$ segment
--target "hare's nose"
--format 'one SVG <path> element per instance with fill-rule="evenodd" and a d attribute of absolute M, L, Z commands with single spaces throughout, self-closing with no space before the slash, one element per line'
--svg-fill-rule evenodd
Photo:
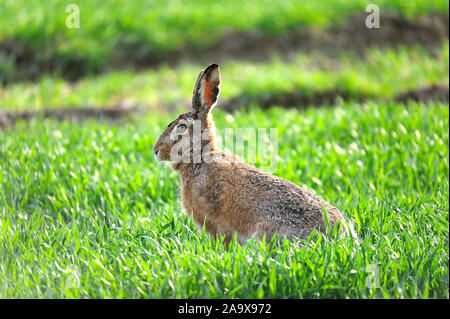
<path fill-rule="evenodd" d="M 157 160 L 159 160 L 159 155 L 158 157 L 159 149 L 154 149 L 154 154 Z"/>

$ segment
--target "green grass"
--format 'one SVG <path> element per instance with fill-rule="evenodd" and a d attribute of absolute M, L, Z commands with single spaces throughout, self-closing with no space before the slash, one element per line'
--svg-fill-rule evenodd
<path fill-rule="evenodd" d="M 284 242 L 281 246 L 251 242 L 242 247 L 233 243 L 228 251 L 220 240 L 215 240 L 197 229 L 181 208 L 178 175 L 155 160 L 151 147 L 163 129 L 176 115 L 170 109 L 187 110 L 197 74 L 204 65 L 190 64 L 136 72 L 113 70 L 120 56 L 157 57 L 184 47 L 210 47 L 228 32 L 258 32 L 275 37 L 300 27 L 326 28 L 348 21 L 349 16 L 364 14 L 367 3 L 379 4 L 382 15 L 391 11 L 408 18 L 431 14 L 448 14 L 448 2 L 440 0 L 318 1 L 194 1 L 180 0 L 167 3 L 151 0 L 136 2 L 79 0 L 81 29 L 65 28 L 65 1 L 21 1 L 5 0 L 0 2 L 0 44 L 12 41 L 29 48 L 35 63 L 52 63 L 57 66 L 51 76 L 39 74 L 38 82 L 15 82 L 0 88 L 0 110 L 33 109 L 86 106 L 99 107 L 117 104 L 123 100 L 150 105 L 152 114 L 120 125 L 91 120 L 78 124 L 47 119 L 34 119 L 0 131 L 0 298 L 199 298 L 449 298 L 449 204 L 449 103 L 395 104 L 388 101 L 401 92 L 437 83 L 448 85 L 449 67 L 449 46 L 447 40 L 433 54 L 420 47 L 384 50 L 370 49 L 361 58 L 349 52 L 331 56 L 324 53 L 306 54 L 299 52 L 289 63 L 276 56 L 262 64 L 249 62 L 229 62 L 222 65 L 221 101 L 243 96 L 251 108 L 226 114 L 217 107 L 215 118 L 220 133 L 227 127 L 278 128 L 278 165 L 275 174 L 314 191 L 341 210 L 356 225 L 360 241 L 312 236 L 301 249 L 298 243 Z M 273 108 L 263 111 L 251 102 L 261 97 L 300 91 L 306 95 L 334 90 L 353 98 L 368 97 L 369 103 L 338 102 L 333 108 L 309 109 L 303 111 Z M 108 72 L 84 77 L 72 84 L 58 75 L 74 61 L 89 74 L 100 70 Z M 0 82 L 10 79 L 19 71 L 13 56 L 0 59 Z M 373 275 L 372 269 L 377 269 L 378 288 L 367 286 Z"/>
<path fill-rule="evenodd" d="M 280 164 L 275 174 L 312 189 L 343 211 L 348 217 L 359 225 L 360 245 L 350 240 L 329 240 L 320 237 L 301 248 L 287 241 L 280 247 L 251 243 L 242 247 L 234 245 L 228 250 L 219 242 L 196 230 L 192 222 L 186 218 L 179 205 L 179 184 L 176 174 L 170 169 L 165 170 L 153 159 L 152 144 L 170 119 L 152 116 L 119 126 L 89 121 L 81 125 L 51 120 L 25 122 L 0 133 L 0 298 L 29 297 L 45 298 L 82 297 L 98 298 L 175 297 L 218 297 L 257 298 L 266 297 L 345 298 L 448 298 L 449 236 L 448 212 L 449 180 L 449 104 L 403 105 L 370 103 L 362 105 L 345 103 L 336 107 L 302 112 L 274 108 L 265 112 L 255 108 L 229 115 L 217 110 L 215 116 L 217 127 L 278 127 Z M 370 265 L 377 265 L 379 272 L 379 288 L 368 288 L 365 281 L 371 276 Z M 80 273 L 80 288 L 72 288 L 66 284 L 74 268 Z"/>
<path fill-rule="evenodd" d="M 286 93 L 294 91 L 310 94 L 330 90 L 337 90 L 353 98 L 364 97 L 386 100 L 404 91 L 435 83 L 448 84 L 449 68 L 449 45 L 445 42 L 433 56 L 420 47 L 409 49 L 403 48 L 380 51 L 376 49 L 367 50 L 365 59 L 361 60 L 349 53 L 343 54 L 335 60 L 322 55 L 307 55 L 299 53 L 293 61 L 288 63 L 274 57 L 272 61 L 263 64 L 234 62 L 221 65 L 223 83 L 221 91 L 221 101 L 244 95 L 250 102 L 262 96 Z M 0 109 L 33 109 L 61 107 L 92 106 L 102 106 L 115 104 L 125 99 L 135 102 L 143 103 L 161 111 L 166 110 L 166 104 L 182 107 L 189 105 L 194 84 L 199 71 L 205 65 L 183 65 L 177 68 L 165 68 L 138 73 L 128 72 L 113 72 L 99 76 L 88 77 L 74 84 L 57 77 L 45 77 L 36 83 L 18 83 L 9 85 L 0 91 Z"/>
<path fill-rule="evenodd" d="M 256 31 L 276 37 L 298 27 L 309 27 L 326 28 L 336 23 L 343 23 L 352 14 L 365 14 L 366 5 L 373 3 L 379 5 L 382 13 L 395 12 L 408 18 L 433 13 L 444 14 L 448 12 L 448 2 L 441 0 L 380 0 L 376 1 L 362 0 L 353 1 L 341 0 L 300 1 L 286 0 L 280 2 L 253 0 L 244 2 L 235 0 L 223 1 L 192 1 L 186 0 L 165 2 L 153 0 L 137 1 L 120 1 L 80 0 L 76 2 L 80 10 L 80 29 L 70 29 L 66 27 L 65 22 L 68 15 L 65 10 L 68 2 L 58 0 L 44 0 L 34 1 L 2 0 L 0 4 L 0 42 L 5 39 L 12 39 L 34 51 L 36 62 L 47 63 L 51 60 L 56 66 L 56 72 L 61 71 L 76 61 L 90 72 L 106 68 L 123 54 L 150 57 L 160 56 L 169 51 L 177 50 L 186 46 L 201 48 L 210 46 L 218 42 L 224 33 L 236 31 Z M 17 73 L 11 59 L 5 59 L 0 67 L 3 72 Z"/>

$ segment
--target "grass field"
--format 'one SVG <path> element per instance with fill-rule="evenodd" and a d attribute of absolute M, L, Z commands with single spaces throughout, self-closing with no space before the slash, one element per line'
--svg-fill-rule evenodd
<path fill-rule="evenodd" d="M 404 91 L 418 88 L 435 83 L 448 85 L 449 67 L 449 43 L 445 43 L 432 55 L 419 46 L 411 49 L 385 50 L 369 49 L 365 60 L 360 60 L 353 54 L 344 54 L 338 59 L 332 59 L 322 55 L 313 56 L 299 53 L 293 62 L 285 62 L 275 57 L 272 61 L 262 64 L 253 63 L 233 62 L 221 66 L 224 83 L 221 93 L 221 102 L 238 97 L 242 97 L 251 101 L 259 97 L 294 92 L 300 92 L 306 95 L 329 90 L 336 90 L 355 99 L 363 97 L 377 99 L 388 99 Z M 137 73 L 129 71 L 113 72 L 104 75 L 88 77 L 74 84 L 56 76 L 45 76 L 38 83 L 23 82 L 9 85 L 0 92 L 0 106 L 4 109 L 32 109 L 86 106 L 100 107 L 114 104 L 126 99 L 135 103 L 142 103 L 160 111 L 165 111 L 165 105 L 171 105 L 182 108 L 189 103 L 198 71 L 203 65 L 186 64 L 178 68 L 165 68 Z"/>
<path fill-rule="evenodd" d="M 448 12 L 448 2 L 440 0 L 417 0 L 413 1 L 395 0 L 359 1 L 333 0 L 325 0 L 309 2 L 288 0 L 278 2 L 254 0 L 245 2 L 233 0 L 219 2 L 213 1 L 175 1 L 165 2 L 150 0 L 133 2 L 89 0 L 76 1 L 80 16 L 80 28 L 66 28 L 66 20 L 71 12 L 66 12 L 67 3 L 59 0 L 18 1 L 14 0 L 5 0 L 0 3 L 0 47 L 6 46 L 6 58 L 0 58 L 0 83 L 18 78 L 22 79 L 30 69 L 52 66 L 53 73 L 92 73 L 117 67 L 131 61 L 127 57 L 132 56 L 137 59 L 157 60 L 168 53 L 185 48 L 206 48 L 218 43 L 224 35 L 232 33 L 259 33 L 274 37 L 279 36 L 300 28 L 310 28 L 325 29 L 344 22 L 351 16 L 364 14 L 367 4 L 377 4 L 384 14 L 394 13 L 407 19 L 415 18 L 430 14 L 444 15 Z M 19 67 L 16 60 L 28 60 L 24 66 Z"/>
<path fill-rule="evenodd" d="M 448 255 L 449 135 L 448 107 L 441 104 L 422 105 L 418 104 L 402 105 L 369 103 L 364 105 L 346 104 L 332 109 L 310 110 L 302 113 L 274 108 L 266 112 L 256 109 L 230 116 L 217 110 L 216 120 L 218 128 L 233 127 L 278 127 L 280 163 L 275 174 L 312 189 L 334 204 L 359 225 L 360 245 L 350 240 L 318 240 L 308 242 L 304 249 L 287 242 L 280 247 L 251 243 L 242 247 L 234 245 L 227 251 L 222 244 L 197 231 L 181 210 L 177 175 L 169 169 L 165 170 L 154 160 L 152 145 L 169 118 L 148 117 L 133 124 L 113 126 L 92 121 L 80 126 L 51 120 L 20 124 L 14 130 L 0 133 L 0 222 L 0 297 L 119 297 L 229 297 L 250 298 L 273 297 L 351 297 L 448 298 Z M 378 267 L 379 288 L 368 288 L 366 284 L 372 269 L 370 265 Z M 75 270 L 79 274 L 80 288 L 76 289 L 67 284 Z"/>
<path fill-rule="evenodd" d="M 79 1 L 81 29 L 66 29 L 66 1 L 18 1 L 0 1 L 0 298 L 449 298 L 449 111 L 448 96 L 449 74 L 449 51 L 448 32 L 425 44 L 413 22 L 439 16 L 436 24 L 448 23 L 448 2 L 440 0 L 277 1 L 170 1 L 170 6 L 160 1 Z M 161 131 L 181 112 L 188 111 L 196 77 L 206 62 L 188 55 L 186 60 L 136 68 L 121 64 L 139 57 L 148 62 L 184 50 L 210 48 L 229 34 L 260 34 L 277 40 L 304 29 L 321 35 L 365 13 L 366 5 L 373 2 L 381 7 L 382 17 L 395 16 L 400 27 L 394 30 L 397 37 L 388 46 L 361 46 L 362 50 L 316 46 L 317 51 L 297 46 L 279 48 L 263 59 L 246 59 L 231 55 L 221 63 L 221 97 L 213 115 L 220 134 L 227 128 L 276 128 L 278 132 L 277 166 L 270 172 L 315 192 L 342 211 L 355 226 L 359 241 L 351 238 L 330 238 L 317 234 L 303 242 L 263 243 L 252 241 L 242 246 L 233 242 L 230 247 L 197 229 L 180 205 L 180 183 L 176 172 L 156 161 L 152 148 Z M 44 114 L 43 110 L 97 108 L 120 105 L 143 105 L 148 112 L 108 121 L 93 117 L 82 121 L 38 117 L 9 121 L 10 114 Z M 401 93 L 439 86 L 444 92 L 430 96 L 423 102 L 398 102 Z M 401 28 L 412 28 L 419 35 L 413 44 L 401 43 Z M 332 93 L 333 98 L 324 103 L 300 98 Z M 75 80 L 63 72 L 69 69 L 82 71 Z M 293 98 L 292 105 L 283 104 L 278 96 Z M 269 171 L 266 164 L 258 161 L 256 166 Z"/>

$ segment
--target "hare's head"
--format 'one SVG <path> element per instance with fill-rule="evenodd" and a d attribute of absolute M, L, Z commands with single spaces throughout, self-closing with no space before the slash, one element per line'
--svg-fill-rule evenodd
<path fill-rule="evenodd" d="M 201 71 L 195 84 L 192 101 L 192 111 L 179 115 L 177 119 L 169 123 L 156 142 L 153 149 L 156 157 L 159 161 L 169 161 L 189 163 L 198 162 L 201 160 L 201 153 L 207 148 L 212 151 L 215 147 L 214 141 L 215 133 L 215 127 L 212 119 L 211 112 L 217 102 L 219 94 L 220 76 L 219 66 L 216 64 L 211 64 L 205 69 Z"/>

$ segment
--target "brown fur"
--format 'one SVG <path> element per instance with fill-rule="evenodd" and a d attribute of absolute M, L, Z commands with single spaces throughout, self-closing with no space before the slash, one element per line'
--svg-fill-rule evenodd
<path fill-rule="evenodd" d="M 193 112 L 182 114 L 166 128 L 155 144 L 154 150 L 158 160 L 171 160 L 170 150 L 177 141 L 172 141 L 169 137 L 172 131 L 177 129 L 180 124 L 186 125 L 188 134 L 193 135 L 192 121 L 200 119 L 202 128 L 208 133 L 208 138 L 200 144 L 202 152 L 208 146 L 210 155 L 215 155 L 217 159 L 210 162 L 193 160 L 195 147 L 192 143 L 189 145 L 190 161 L 186 163 L 180 162 L 173 163 L 172 167 L 180 173 L 182 189 L 182 204 L 188 216 L 192 215 L 195 222 L 200 228 L 204 225 L 207 232 L 214 236 L 224 236 L 228 244 L 236 232 L 239 243 L 243 243 L 250 238 L 262 238 L 265 234 L 267 240 L 276 234 L 290 239 L 297 238 L 306 239 L 314 228 L 323 232 L 326 230 L 323 210 L 325 206 L 330 226 L 337 226 L 338 222 L 342 222 L 341 233 L 346 233 L 342 214 L 337 209 L 314 194 L 284 179 L 265 173 L 242 161 L 232 154 L 226 154 L 216 148 L 214 141 L 215 135 L 215 126 L 210 113 L 216 102 L 219 94 L 220 73 L 217 65 L 211 65 L 200 73 L 194 90 Z"/>

